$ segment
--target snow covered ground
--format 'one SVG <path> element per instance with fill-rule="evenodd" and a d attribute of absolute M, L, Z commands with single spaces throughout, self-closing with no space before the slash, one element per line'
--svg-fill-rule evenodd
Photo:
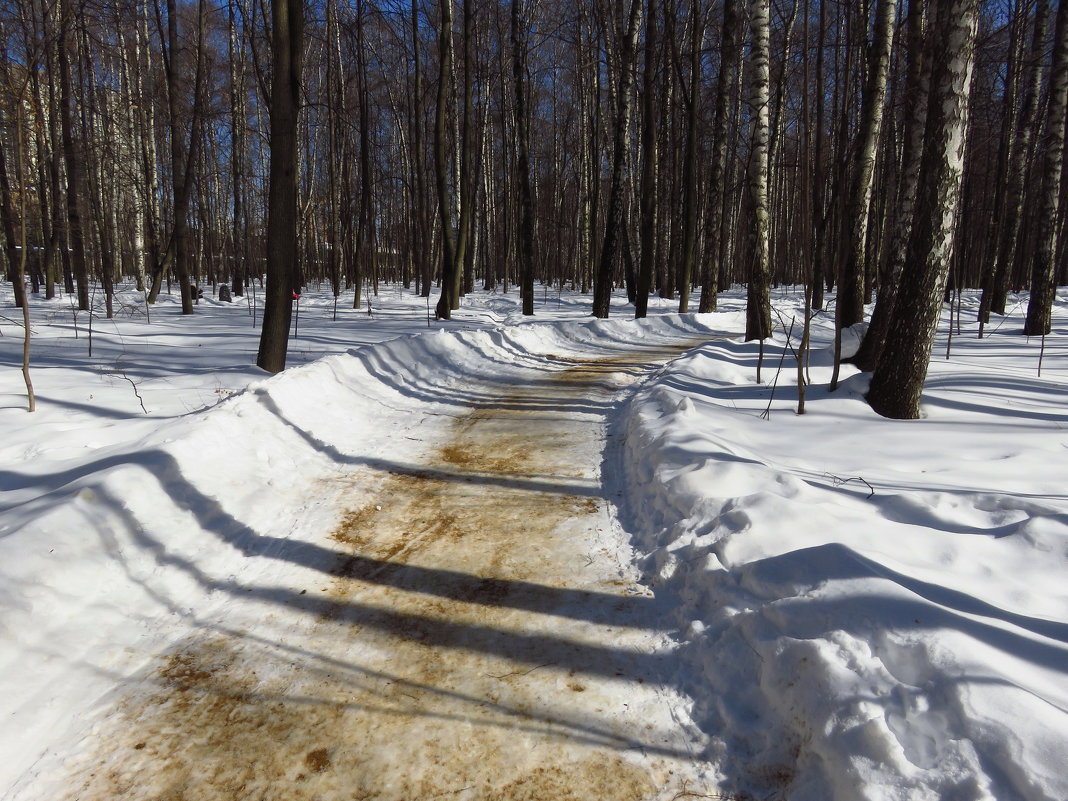
<path fill-rule="evenodd" d="M 6 286 L 0 337 L 0 584 L 0 797 L 15 799 L 61 798 L 109 728 L 106 716 L 148 664 L 198 628 L 255 626 L 253 605 L 234 610 L 235 588 L 257 586 L 294 600 L 303 595 L 288 554 L 295 531 L 334 527 L 323 486 L 352 472 L 354 459 L 410 463 L 436 418 L 472 402 L 472 377 L 508 388 L 573 359 L 610 359 L 628 344 L 708 337 L 709 341 L 668 364 L 609 411 L 602 494 L 624 498 L 597 546 L 621 562 L 638 560 L 679 643 L 671 662 L 675 686 L 694 700 L 677 718 L 696 722 L 706 743 L 693 774 L 705 797 L 812 799 L 1062 800 L 1068 797 L 1068 589 L 1068 297 L 1061 293 L 1038 376 L 1040 342 L 1021 337 L 1022 305 L 979 341 L 967 322 L 946 360 L 944 331 L 929 375 L 922 420 L 901 422 L 877 418 L 863 402 L 864 378 L 847 367 L 840 391 L 828 395 L 830 320 L 817 317 L 807 415 L 798 417 L 792 357 L 777 371 L 784 335 L 769 346 L 761 385 L 755 382 L 756 346 L 721 336 L 742 329 L 743 295 L 726 293 L 716 315 L 678 317 L 668 301 L 651 301 L 653 320 L 634 322 L 622 298 L 609 322 L 589 321 L 589 298 L 542 288 L 533 321 L 521 319 L 515 294 L 476 293 L 450 324 L 428 321 L 425 300 L 391 286 L 358 311 L 311 290 L 304 296 L 287 372 L 271 379 L 253 366 L 259 336 L 248 304 L 202 300 L 193 318 L 182 318 L 167 297 L 147 317 L 139 295 L 124 291 L 114 321 L 75 315 L 67 298 L 33 302 L 33 376 L 39 411 L 27 415 L 20 371 L 21 329 Z M 783 290 L 774 299 L 785 320 L 799 314 L 797 295 Z M 974 299 L 965 295 L 964 320 L 973 319 Z"/>

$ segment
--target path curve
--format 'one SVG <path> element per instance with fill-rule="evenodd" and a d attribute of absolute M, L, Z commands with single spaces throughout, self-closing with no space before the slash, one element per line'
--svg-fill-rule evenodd
<path fill-rule="evenodd" d="M 200 631 L 154 666 L 145 691 L 124 698 L 95 733 L 106 749 L 89 748 L 72 765 L 71 799 L 274 800 L 319 799 L 541 801 L 653 801 L 711 792 L 700 735 L 685 716 L 689 702 L 666 685 L 673 670 L 672 644 L 650 591 L 640 584 L 604 493 L 601 467 L 607 418 L 624 389 L 694 342 L 678 342 L 593 362 L 550 357 L 558 372 L 531 371 L 532 380 L 499 399 L 487 388 L 471 387 L 472 411 L 453 419 L 444 439 L 428 448 L 419 467 L 361 467 L 322 490 L 339 504 L 338 525 L 320 540 L 335 556 L 323 580 L 253 625 Z"/>

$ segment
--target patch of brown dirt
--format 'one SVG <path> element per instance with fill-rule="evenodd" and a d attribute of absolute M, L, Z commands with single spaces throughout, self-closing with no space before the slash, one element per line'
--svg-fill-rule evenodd
<path fill-rule="evenodd" d="M 617 757 L 593 758 L 576 763 L 561 765 L 543 765 L 537 767 L 529 773 L 501 787 L 495 797 L 504 801 L 587 801 L 592 798 L 612 799 L 616 801 L 640 801 L 649 797 L 656 790 L 647 773 L 636 766 Z"/>

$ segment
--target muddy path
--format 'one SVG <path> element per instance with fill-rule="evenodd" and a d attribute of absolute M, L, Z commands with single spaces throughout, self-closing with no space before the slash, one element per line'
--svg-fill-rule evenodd
<path fill-rule="evenodd" d="M 686 701 L 665 685 L 672 671 L 671 645 L 651 593 L 639 581 L 610 514 L 601 474 L 606 416 L 622 389 L 691 342 L 600 361 L 555 360 L 559 371 L 540 375 L 502 398 L 485 397 L 468 412 L 449 421 L 444 436 L 426 450 L 421 465 L 358 469 L 325 489 L 339 506 L 336 528 L 322 532 L 316 546 L 333 556 L 316 583 L 290 592 L 287 603 L 268 607 L 260 619 L 201 631 L 157 663 L 139 691 L 124 698 L 100 723 L 71 767 L 70 799 L 101 799 L 377 799 L 641 801 L 678 798 L 703 790 L 700 740 L 685 718 Z"/>

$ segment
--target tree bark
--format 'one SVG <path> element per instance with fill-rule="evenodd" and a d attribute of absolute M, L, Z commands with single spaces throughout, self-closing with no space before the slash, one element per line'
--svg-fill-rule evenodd
<path fill-rule="evenodd" d="M 60 7 L 61 16 L 58 55 L 60 78 L 60 119 L 64 155 L 67 172 L 67 229 L 74 276 L 77 289 L 79 309 L 86 312 L 89 308 L 88 268 L 85 249 L 82 208 L 84 189 L 84 158 L 76 149 L 73 124 L 73 92 L 70 63 L 72 44 L 70 32 L 74 13 L 69 0 L 62 0 Z"/>
<path fill-rule="evenodd" d="M 657 216 L 657 171 L 658 163 L 656 96 L 656 75 L 658 42 L 657 29 L 657 0 L 648 0 L 646 15 L 646 37 L 644 49 L 644 62 L 642 109 L 642 166 L 639 201 L 640 219 L 640 248 L 639 265 L 635 295 L 635 319 L 647 317 L 648 299 L 651 288 L 656 244 Z"/>
<path fill-rule="evenodd" d="M 683 235 L 681 265 L 678 278 L 679 300 L 679 313 L 688 313 L 691 283 L 697 256 L 698 187 L 698 167 L 697 160 L 701 89 L 700 84 L 701 46 L 704 36 L 704 27 L 701 12 L 701 4 L 696 0 L 691 0 L 690 41 L 690 91 L 688 99 L 686 139 L 683 166 L 683 203 L 682 207 Z"/>
<path fill-rule="evenodd" d="M 768 199 L 768 165 L 770 76 L 769 67 L 770 53 L 770 0 L 751 0 L 752 42 L 749 67 L 751 78 L 749 103 L 752 121 L 750 162 L 747 179 L 753 216 L 749 233 L 750 261 L 747 302 L 745 341 L 762 340 L 771 335 L 769 224 Z"/>
<path fill-rule="evenodd" d="M 867 244 L 873 179 L 876 157 L 876 150 L 881 131 L 891 48 L 893 43 L 896 8 L 896 0 L 877 0 L 877 10 L 872 44 L 869 52 L 866 83 L 862 102 L 861 125 L 857 140 L 852 188 L 850 193 L 851 215 L 850 246 L 839 280 L 839 326 L 845 328 L 863 321 L 865 294 L 864 287 L 867 268 Z"/>
<path fill-rule="evenodd" d="M 519 214 L 518 263 L 520 274 L 523 315 L 534 315 L 534 213 L 530 171 L 529 119 L 526 96 L 526 44 L 524 26 L 520 5 L 522 0 L 511 0 L 511 37 L 515 101 L 518 186 L 519 194 Z"/>
<path fill-rule="evenodd" d="M 1061 1 L 1057 14 L 1047 113 L 1044 169 L 1042 176 L 1042 211 L 1038 218 L 1038 235 L 1031 282 L 1031 291 L 1024 333 L 1029 336 L 1042 336 L 1050 333 L 1056 286 L 1055 281 L 1056 227 L 1061 189 L 1061 181 L 1065 142 L 1065 116 L 1068 99 L 1068 2 Z"/>
<path fill-rule="evenodd" d="M 953 254 L 955 228 L 959 205 L 979 0 L 954 0 L 939 7 L 934 32 L 932 89 L 928 108 L 921 185 L 899 295 L 885 345 L 872 377 L 868 400 L 874 410 L 885 417 L 911 420 L 920 416 L 920 400 L 943 299 L 945 285 Z"/>
<path fill-rule="evenodd" d="M 978 314 L 981 323 L 988 323 L 990 311 L 1004 315 L 1010 271 L 1020 251 L 1020 238 L 1027 187 L 1027 169 L 1033 150 L 1042 80 L 1042 65 L 1048 22 L 1049 0 L 1037 0 L 1033 36 L 1027 63 L 1024 98 L 1010 155 L 1009 184 L 1005 214 L 999 225 L 1000 239 L 994 266 L 984 285 Z"/>
<path fill-rule="evenodd" d="M 267 253 L 267 289 L 257 364 L 263 369 L 276 374 L 285 368 L 296 275 L 298 232 L 298 161 L 297 120 L 299 108 L 304 16 L 302 0 L 272 0 L 272 41 L 273 61 L 270 118 L 270 176 L 268 194 Z"/>
<path fill-rule="evenodd" d="M 715 311 L 717 304 L 718 281 L 721 270 L 722 241 L 729 215 L 725 205 L 729 138 L 730 104 L 733 84 L 732 77 L 737 69 L 740 53 L 740 34 L 738 0 L 723 0 L 723 25 L 720 67 L 717 83 L 712 139 L 713 154 L 709 179 L 710 189 L 709 207 L 710 231 L 702 278 L 702 289 L 699 312 L 706 313 Z"/>
<path fill-rule="evenodd" d="M 435 171 L 437 187 L 439 219 L 441 227 L 442 246 L 441 294 L 436 305 L 436 316 L 440 319 L 451 319 L 457 267 L 455 255 L 452 207 L 448 180 L 447 125 L 447 110 L 452 76 L 452 0 L 440 0 L 441 16 L 439 35 L 439 74 L 434 132 L 435 154 Z"/>
<path fill-rule="evenodd" d="M 599 318 L 609 317 L 616 254 L 623 218 L 623 173 L 626 156 L 627 133 L 629 125 L 631 99 L 638 33 L 642 5 L 641 0 L 631 0 L 627 28 L 620 47 L 620 79 L 616 107 L 612 168 L 603 242 L 594 282 L 593 315 Z"/>
<path fill-rule="evenodd" d="M 908 22 L 909 63 L 906 81 L 907 113 L 901 183 L 896 206 L 895 225 L 892 233 L 888 265 L 880 283 L 876 304 L 863 340 L 852 361 L 860 370 L 869 372 L 874 369 L 885 342 L 888 327 L 896 305 L 900 281 L 907 254 L 907 248 L 912 225 L 923 154 L 923 144 L 930 84 L 929 59 L 924 39 L 926 34 L 926 0 L 911 0 Z"/>

